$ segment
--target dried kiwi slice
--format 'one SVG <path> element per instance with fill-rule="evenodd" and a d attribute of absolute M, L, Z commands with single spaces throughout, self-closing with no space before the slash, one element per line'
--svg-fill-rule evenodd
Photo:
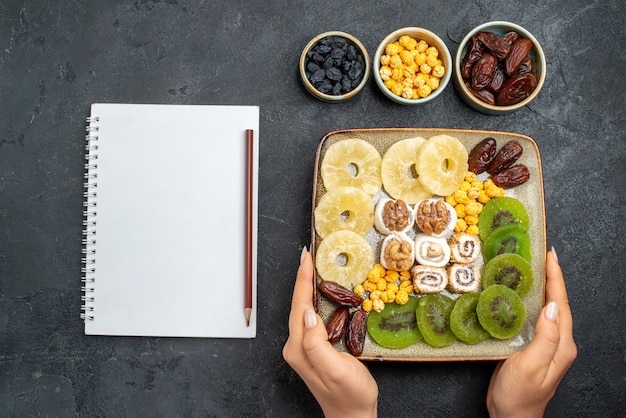
<path fill-rule="evenodd" d="M 395 303 L 386 304 L 384 309 L 380 312 L 373 311 L 369 313 L 367 323 L 367 329 L 370 336 L 376 343 L 384 347 L 391 348 L 405 348 L 423 339 L 418 327 L 415 314 L 418 303 L 418 297 L 411 296 L 406 304 L 402 305 Z"/>
<path fill-rule="evenodd" d="M 513 253 L 522 256 L 526 261 L 531 262 L 531 249 L 530 238 L 526 231 L 516 225 L 505 225 L 494 230 L 487 238 L 484 242 L 482 251 L 485 262 L 489 262 L 493 258 L 498 255 L 506 253 Z"/>
<path fill-rule="evenodd" d="M 483 289 L 495 284 L 501 284 L 515 290 L 522 299 L 529 293 L 533 286 L 534 282 L 534 278 L 532 268 L 528 261 L 518 254 L 508 253 L 504 253 L 494 257 L 485 265 L 483 275 Z"/>
<path fill-rule="evenodd" d="M 424 340 L 430 345 L 434 347 L 445 347 L 455 342 L 457 338 L 450 328 L 450 316 L 455 304 L 454 300 L 440 293 L 436 294 L 430 294 L 420 297 L 416 314 L 418 327 L 423 336 Z"/>
<path fill-rule="evenodd" d="M 526 316 L 526 311 L 522 299 L 515 291 L 504 285 L 500 285 L 496 284 L 489 287 L 481 292 L 476 309 L 477 316 L 481 326 L 495 338 L 500 339 L 508 339 L 517 335 L 522 329 Z"/>
<path fill-rule="evenodd" d="M 476 309 L 480 293 L 467 293 L 458 298 L 450 315 L 450 327 L 454 334 L 462 341 L 468 344 L 477 344 L 487 339 L 491 336 L 480 324 L 477 316 Z"/>
<path fill-rule="evenodd" d="M 491 199 L 488 203 L 484 205 L 479 217 L 478 224 L 480 237 L 484 242 L 490 234 L 496 229 L 503 226 L 512 224 L 517 225 L 523 230 L 527 231 L 530 223 L 530 219 L 525 207 L 519 200 L 511 197 L 499 197 Z"/>

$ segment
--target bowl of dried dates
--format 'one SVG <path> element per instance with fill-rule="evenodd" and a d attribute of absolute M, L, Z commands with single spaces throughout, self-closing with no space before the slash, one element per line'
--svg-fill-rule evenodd
<path fill-rule="evenodd" d="M 437 97 L 446 87 L 451 77 L 452 59 L 446 44 L 433 32 L 419 27 L 407 27 L 396 30 L 385 37 L 377 48 L 372 65 L 373 76 L 377 85 L 386 96 L 397 103 L 408 105 L 423 104 Z"/>
<path fill-rule="evenodd" d="M 496 115 L 514 111 L 530 103 L 538 94 L 545 80 L 546 62 L 542 48 L 534 36 L 524 28 L 514 23 L 503 21 L 493 21 L 479 25 L 467 34 L 459 45 L 455 56 L 453 82 L 460 97 L 472 108 L 483 113 Z"/>
<path fill-rule="evenodd" d="M 355 96 L 363 87 L 367 81 L 370 69 L 370 62 L 368 52 L 362 43 L 354 36 L 344 32 L 336 31 L 323 33 L 313 38 L 305 47 L 300 57 L 299 68 L 301 78 L 304 85 L 309 92 L 317 98 L 324 101 L 333 103 L 345 101 Z"/>

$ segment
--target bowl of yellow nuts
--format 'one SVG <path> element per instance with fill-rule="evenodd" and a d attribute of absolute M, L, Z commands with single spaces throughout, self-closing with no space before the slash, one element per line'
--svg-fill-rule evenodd
<path fill-rule="evenodd" d="M 407 27 L 396 30 L 385 37 L 377 48 L 372 65 L 373 76 L 377 85 L 386 96 L 398 103 L 408 105 L 423 104 L 435 98 L 445 89 L 451 78 L 452 58 L 446 45 L 434 32 L 418 27 Z"/>

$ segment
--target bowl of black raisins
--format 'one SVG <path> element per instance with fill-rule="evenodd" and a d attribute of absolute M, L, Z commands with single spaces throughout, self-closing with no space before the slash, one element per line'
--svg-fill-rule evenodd
<path fill-rule="evenodd" d="M 370 61 L 366 48 L 355 36 L 339 31 L 332 31 L 320 34 L 311 40 L 303 50 L 299 64 L 299 68 L 302 81 L 307 90 L 318 99 L 333 103 L 345 101 L 357 95 L 367 81 L 370 69 Z"/>

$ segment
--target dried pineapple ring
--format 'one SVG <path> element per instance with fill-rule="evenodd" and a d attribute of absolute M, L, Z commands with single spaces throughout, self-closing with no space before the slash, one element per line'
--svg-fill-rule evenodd
<path fill-rule="evenodd" d="M 367 278 L 370 269 L 374 262 L 373 250 L 364 238 L 353 232 L 346 230 L 341 230 L 332 233 L 322 240 L 315 254 L 315 262 L 317 271 L 323 280 L 327 280 L 334 281 L 351 290 L 355 285 L 360 284 Z"/>
<path fill-rule="evenodd" d="M 420 150 L 426 139 L 418 137 L 401 140 L 395 143 L 389 148 L 382 158 L 381 171 L 383 186 L 388 194 L 396 199 L 400 199 L 411 205 L 416 203 L 421 200 L 432 196 L 432 193 L 425 188 L 416 176 L 412 176 L 412 168 L 415 167 Z"/>
<path fill-rule="evenodd" d="M 374 224 L 374 205 L 370 196 L 361 189 L 354 187 L 343 187 L 329 191 L 321 197 L 314 211 L 315 223 L 315 229 L 322 239 L 331 233 L 338 230 L 350 230 L 361 236 L 365 236 Z"/>
<path fill-rule="evenodd" d="M 329 146 L 321 163 L 320 170 L 324 185 L 328 191 L 329 190 L 348 186 L 362 188 L 369 196 L 374 196 L 380 189 L 382 182 L 380 172 L 381 162 L 381 158 L 380 154 L 374 146 L 363 140 L 359 139 L 345 139 Z"/>
<path fill-rule="evenodd" d="M 418 178 L 425 188 L 437 195 L 441 196 L 445 196 L 450 194 L 457 190 L 465 175 L 468 169 L 468 153 L 466 148 L 457 138 L 447 135 L 434 136 L 427 140 L 421 148 L 420 153 L 417 159 L 416 169 L 419 176 Z"/>

